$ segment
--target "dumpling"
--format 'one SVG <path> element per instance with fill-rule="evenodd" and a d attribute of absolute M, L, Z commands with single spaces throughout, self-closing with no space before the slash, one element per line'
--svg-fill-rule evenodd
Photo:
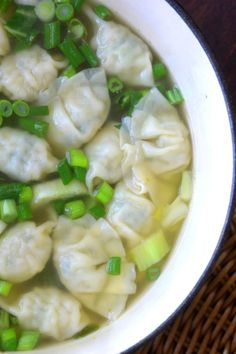
<path fill-rule="evenodd" d="M 108 91 L 105 73 L 101 67 L 94 69 L 87 69 L 81 72 L 69 79 L 64 78 L 58 85 L 56 95 L 50 104 L 50 115 L 47 119 L 49 125 L 48 141 L 59 155 L 63 156 L 68 149 L 72 147 L 78 147 L 86 143 L 91 140 L 102 126 L 107 118 L 110 108 L 110 99 Z"/>
<path fill-rule="evenodd" d="M 28 330 L 38 330 L 42 335 L 56 339 L 60 341 L 70 338 L 74 335 L 82 330 L 88 323 L 87 316 L 81 310 L 81 306 L 78 300 L 71 295 L 63 291 L 53 287 L 44 287 L 40 288 L 36 287 L 20 296 L 12 302 L 8 299 L 1 301 L 1 306 L 14 315 L 17 316 L 20 326 Z"/>
<path fill-rule="evenodd" d="M 4 232 L 0 239 L 0 278 L 15 283 L 24 282 L 43 270 L 51 254 L 52 246 L 52 242 L 50 236 L 49 236 L 55 223 L 47 222 L 37 227 L 34 222 L 25 222 L 17 224 Z"/>
<path fill-rule="evenodd" d="M 125 257 L 125 252 L 122 244 L 115 230 L 109 224 L 106 220 L 102 219 L 93 222 L 87 218 L 89 227 L 83 224 L 86 219 L 82 220 L 82 224 L 78 221 L 76 222 L 68 220 L 64 217 L 60 217 L 56 228 L 53 233 L 54 249 L 53 259 L 61 281 L 66 287 L 71 292 L 75 295 L 82 293 L 87 293 L 100 292 L 118 294 L 128 294 L 136 292 L 136 286 L 134 282 L 135 278 L 135 269 L 134 265 L 123 260 L 121 275 L 113 277 L 107 274 L 105 264 L 111 256 Z"/>
<path fill-rule="evenodd" d="M 0 56 L 2 56 L 7 55 L 10 50 L 10 43 L 6 32 L 0 20 Z"/>
<path fill-rule="evenodd" d="M 98 294 L 81 294 L 77 295 L 77 297 L 82 304 L 86 307 L 92 311 L 97 313 L 102 316 L 106 318 L 110 321 L 112 321 L 118 318 L 120 314 L 124 311 L 128 297 L 128 295 L 119 295 L 100 293 L 96 293 Z"/>
<path fill-rule="evenodd" d="M 88 7 L 84 7 L 86 13 L 92 22 L 96 30 L 96 33 L 92 41 L 92 43 L 97 52 L 97 55 L 101 62 L 101 64 L 109 75 L 116 75 L 128 85 L 151 87 L 154 85 L 152 68 L 152 55 L 147 45 L 138 37 L 134 34 L 126 27 L 111 21 L 104 21 L 95 15 L 95 13 Z"/>
<path fill-rule="evenodd" d="M 114 195 L 112 200 L 108 207 L 107 218 L 109 222 L 117 231 L 120 235 L 127 243 L 130 248 L 134 247 L 141 241 L 143 236 L 150 234 L 154 227 L 156 223 L 153 217 L 155 210 L 153 203 L 145 197 L 136 195 L 128 190 L 124 183 L 120 183 L 116 186 Z"/>
<path fill-rule="evenodd" d="M 23 182 L 36 181 L 51 173 L 56 171 L 58 160 L 51 154 L 49 146 L 46 141 L 28 133 L 23 131 L 12 128 L 5 127 L 0 129 L 0 171 L 7 175 L 11 178 Z"/>
<path fill-rule="evenodd" d="M 91 193 L 97 184 L 104 180 L 112 184 L 117 183 L 121 179 L 122 175 L 121 167 L 121 163 L 123 155 L 120 146 L 119 135 L 119 131 L 114 125 L 114 123 L 108 123 L 95 137 L 90 143 L 86 145 L 84 149 L 87 156 L 89 160 L 89 169 L 86 176 L 86 183 Z"/>
<path fill-rule="evenodd" d="M 155 87 L 137 104 L 131 118 L 124 118 L 121 130 L 121 145 L 124 152 L 124 160 L 122 166 L 124 176 L 132 172 L 132 169 L 140 164 L 144 164 L 144 168 L 148 169 L 156 175 L 160 175 L 166 172 L 182 170 L 187 167 L 191 159 L 191 147 L 187 129 L 181 121 L 175 108 L 171 106 L 161 93 Z"/>
<path fill-rule="evenodd" d="M 56 79 L 59 70 L 65 66 L 65 61 L 61 62 L 55 60 L 43 49 L 36 45 L 35 45 L 30 48 L 4 57 L 0 65 L 0 92 L 2 92 L 9 98 L 13 100 L 20 99 L 31 101 L 37 100 L 40 91 L 45 90 L 49 87 L 50 83 Z"/>

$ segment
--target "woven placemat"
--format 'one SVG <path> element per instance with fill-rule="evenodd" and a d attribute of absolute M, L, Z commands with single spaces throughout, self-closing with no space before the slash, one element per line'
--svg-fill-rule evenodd
<path fill-rule="evenodd" d="M 161 354 L 236 354 L 236 209 L 232 220 L 229 233 L 224 242 L 221 252 L 207 278 L 191 302 L 175 319 L 165 330 L 137 350 L 134 354 L 150 354 L 154 353 Z"/>

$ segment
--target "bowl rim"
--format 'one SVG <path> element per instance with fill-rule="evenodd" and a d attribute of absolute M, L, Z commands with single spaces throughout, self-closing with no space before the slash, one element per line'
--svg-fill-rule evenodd
<path fill-rule="evenodd" d="M 224 224 L 221 232 L 220 237 L 213 254 L 200 278 L 192 290 L 186 298 L 170 316 L 159 326 L 147 336 L 120 354 L 131 354 L 147 342 L 152 339 L 165 329 L 169 325 L 173 322 L 177 315 L 186 308 L 196 294 L 207 277 L 222 248 L 225 237 L 228 233 L 234 210 L 234 202 L 236 202 L 236 121 L 233 120 L 234 113 L 233 100 L 231 95 L 223 72 L 216 58 L 214 53 L 204 35 L 191 16 L 176 0 L 165 0 L 177 13 L 186 24 L 196 37 L 209 60 L 215 73 L 223 95 L 228 116 L 231 133 L 233 152 L 233 170 L 232 179 L 230 200 Z"/>

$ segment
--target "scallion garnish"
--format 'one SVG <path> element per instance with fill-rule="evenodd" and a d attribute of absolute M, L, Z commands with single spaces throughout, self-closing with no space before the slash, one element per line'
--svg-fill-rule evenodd
<path fill-rule="evenodd" d="M 26 221 L 32 219 L 32 212 L 31 208 L 30 203 L 25 202 L 23 203 L 22 203 L 17 206 L 18 220 L 22 221 Z"/>
<path fill-rule="evenodd" d="M 86 180 L 87 169 L 82 167 L 74 167 L 74 171 L 75 177 L 76 179 L 82 182 L 85 182 Z"/>
<path fill-rule="evenodd" d="M 114 191 L 112 187 L 106 182 L 103 182 L 100 186 L 99 185 L 95 191 L 95 198 L 104 205 L 108 204 L 111 201 L 113 197 Z"/>
<path fill-rule="evenodd" d="M 17 348 L 17 339 L 16 330 L 13 328 L 6 328 L 8 329 L 3 329 L 0 334 L 1 340 L 1 346 L 2 350 L 7 351 L 15 351 Z"/>
<path fill-rule="evenodd" d="M 21 192 L 19 194 L 19 202 L 22 203 L 26 203 L 31 201 L 33 197 L 33 192 L 31 187 L 29 186 L 23 186 Z"/>
<path fill-rule="evenodd" d="M 72 18 L 74 14 L 74 10 L 73 6 L 69 3 L 63 3 L 56 6 L 56 16 L 59 21 L 63 22 L 67 22 L 72 19 Z"/>
<path fill-rule="evenodd" d="M 52 205 L 56 211 L 58 215 L 62 215 L 64 212 L 65 203 L 67 203 L 63 200 L 56 200 L 52 202 Z"/>
<path fill-rule="evenodd" d="M 62 76 L 68 77 L 69 78 L 73 77 L 76 73 L 76 72 L 75 68 L 71 65 L 70 65 L 62 72 Z"/>
<path fill-rule="evenodd" d="M 68 162 L 71 165 L 69 166 L 77 167 L 81 167 L 87 169 L 89 165 L 88 159 L 84 152 L 83 151 L 79 149 L 71 148 L 67 154 L 66 155 Z"/>
<path fill-rule="evenodd" d="M 24 184 L 20 183 L 3 183 L 5 184 L 0 184 L 0 200 L 9 199 L 16 199 L 20 196 L 19 195 L 25 186 Z"/>
<path fill-rule="evenodd" d="M 99 64 L 99 60 L 92 48 L 88 43 L 84 42 L 79 48 L 80 52 L 81 52 L 88 63 L 91 67 L 97 67 Z"/>
<path fill-rule="evenodd" d="M 121 257 L 110 257 L 107 263 L 106 268 L 106 272 L 111 275 L 120 275 L 121 271 Z"/>
<path fill-rule="evenodd" d="M 76 68 L 85 62 L 85 58 L 76 46 L 71 39 L 68 38 L 64 40 L 59 46 L 60 49 L 69 61 L 74 68 Z"/>
<path fill-rule="evenodd" d="M 96 5 L 95 9 L 95 13 L 96 13 L 98 17 L 102 18 L 104 20 L 108 20 L 112 15 L 111 11 L 105 6 L 103 5 Z"/>
<path fill-rule="evenodd" d="M 19 324 L 18 318 L 15 316 L 10 314 L 9 318 L 10 316 L 10 324 L 13 326 L 15 326 Z"/>
<path fill-rule="evenodd" d="M 36 8 L 33 6 L 23 5 L 19 5 L 21 6 L 18 6 L 14 14 L 7 22 L 4 27 L 9 33 L 17 38 L 17 39 L 22 38 L 27 38 L 29 34 L 32 30 L 37 20 L 37 17 L 34 10 Z"/>
<path fill-rule="evenodd" d="M 10 324 L 10 318 L 9 313 L 2 309 L 0 309 L 0 332 L 2 329 L 9 328 Z"/>
<path fill-rule="evenodd" d="M 77 41 L 87 36 L 87 31 L 84 25 L 80 20 L 73 18 L 70 22 L 68 27 L 68 31 L 71 38 L 75 41 Z"/>
<path fill-rule="evenodd" d="M 118 78 L 116 77 L 111 77 L 108 81 L 108 87 L 109 91 L 113 94 L 117 94 L 121 92 L 123 90 L 124 86 L 123 82 Z"/>
<path fill-rule="evenodd" d="M 13 285 L 9 282 L 4 280 L 0 280 L 0 296 L 8 297 L 7 296 L 9 295 Z"/>
<path fill-rule="evenodd" d="M 30 108 L 28 104 L 25 101 L 21 100 L 16 100 L 12 105 L 13 110 L 15 114 L 19 117 L 26 117 L 28 116 L 30 112 Z"/>
<path fill-rule="evenodd" d="M 0 127 L 1 127 L 3 123 L 3 119 L 1 115 L 0 116 Z"/>
<path fill-rule="evenodd" d="M 94 206 L 89 209 L 89 213 L 96 219 L 98 219 L 104 217 L 106 213 L 105 209 L 103 205 L 98 204 Z"/>
<path fill-rule="evenodd" d="M 54 1 L 50 0 L 41 0 L 36 4 L 35 8 L 35 12 L 38 18 L 43 22 L 48 22 L 52 20 L 54 18 L 55 14 L 55 6 Z"/>
<path fill-rule="evenodd" d="M 37 37 L 40 33 L 40 31 L 39 30 L 35 30 L 31 29 L 30 33 L 27 34 L 25 38 L 17 38 L 15 44 L 15 50 L 18 51 L 24 50 L 30 48 Z"/>
<path fill-rule="evenodd" d="M 23 331 L 20 336 L 17 348 L 17 351 L 26 351 L 33 350 L 36 346 L 38 343 L 40 337 L 40 333 L 37 331 Z"/>
<path fill-rule="evenodd" d="M 82 7 L 85 2 L 85 0 L 71 0 L 71 2 L 75 10 L 78 12 L 80 11 Z"/>
<path fill-rule="evenodd" d="M 160 83 L 156 84 L 156 87 L 160 92 L 163 96 L 166 96 L 167 87 L 167 83 L 165 81 L 163 82 L 158 82 Z"/>
<path fill-rule="evenodd" d="M 71 168 L 68 163 L 68 162 L 66 158 L 62 160 L 58 163 L 57 169 L 60 177 L 64 185 L 66 185 L 70 183 L 73 179 L 73 173 Z"/>
<path fill-rule="evenodd" d="M 20 127 L 25 130 L 32 134 L 33 134 L 41 138 L 45 138 L 47 134 L 49 126 L 50 125 L 46 122 L 38 120 L 35 120 L 27 118 L 20 118 L 17 120 Z"/>
<path fill-rule="evenodd" d="M 55 48 L 60 44 L 61 38 L 61 31 L 60 22 L 58 21 L 53 21 L 55 22 L 45 23 L 44 26 L 44 48 L 47 49 L 51 49 Z"/>
<path fill-rule="evenodd" d="M 30 109 L 30 116 L 45 116 L 49 115 L 49 107 L 47 106 L 31 106 Z"/>
<path fill-rule="evenodd" d="M 169 102 L 173 105 L 177 105 L 183 102 L 184 100 L 183 96 L 180 90 L 180 89 L 175 87 L 175 88 L 171 89 L 173 90 L 168 90 L 166 93 L 167 98 Z"/>
<path fill-rule="evenodd" d="M 86 336 L 94 332 L 95 330 L 96 332 L 99 328 L 99 325 L 95 324 L 91 324 L 87 326 L 81 331 L 76 335 L 75 334 L 75 338 L 78 338 Z"/>
<path fill-rule="evenodd" d="M 64 214 L 71 219 L 76 219 L 81 217 L 86 214 L 86 207 L 83 201 L 82 200 L 78 200 L 76 201 L 72 201 L 65 204 L 64 209 Z"/>
<path fill-rule="evenodd" d="M 153 74 L 154 78 L 156 81 L 161 79 L 165 77 L 167 74 L 167 69 L 165 65 L 166 64 L 160 63 L 155 63 L 157 64 L 153 64 L 152 68 L 153 70 Z"/>
<path fill-rule="evenodd" d="M 161 271 L 160 272 L 160 268 L 154 266 L 149 268 L 148 268 L 146 272 L 146 279 L 151 282 L 157 280 L 160 275 Z"/>
<path fill-rule="evenodd" d="M 11 102 L 5 99 L 1 99 L 3 100 L 0 100 L 0 116 L 4 118 L 9 118 L 13 114 L 13 110 Z"/>
<path fill-rule="evenodd" d="M 3 13 L 7 13 L 7 12 L 10 7 L 12 3 L 12 0 L 1 0 L 0 5 L 0 13 L 5 14 Z"/>
<path fill-rule="evenodd" d="M 0 202 L 0 210 L 1 220 L 5 222 L 6 223 L 10 223 L 16 220 L 17 218 L 17 209 L 16 205 L 15 200 L 11 199 L 7 199 Z"/>

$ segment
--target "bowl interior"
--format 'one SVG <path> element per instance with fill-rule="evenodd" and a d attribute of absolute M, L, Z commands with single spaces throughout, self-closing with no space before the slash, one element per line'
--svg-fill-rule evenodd
<path fill-rule="evenodd" d="M 151 286 L 141 297 L 136 300 L 118 320 L 95 333 L 82 339 L 54 345 L 46 348 L 35 350 L 43 354 L 66 354 L 84 353 L 89 354 L 120 353 L 140 341 L 165 322 L 188 297 L 206 269 L 216 249 L 223 232 L 227 219 L 232 196 L 234 174 L 233 167 L 233 146 L 231 129 L 225 100 L 216 74 L 205 52 L 195 35 L 176 11 L 164 0 L 147 0 L 143 1 L 131 0 L 101 0 L 115 12 L 150 44 L 168 66 L 176 83 L 181 89 L 185 98 L 186 117 L 190 128 L 193 146 L 194 192 L 189 214 L 175 246 L 158 281 Z"/>

